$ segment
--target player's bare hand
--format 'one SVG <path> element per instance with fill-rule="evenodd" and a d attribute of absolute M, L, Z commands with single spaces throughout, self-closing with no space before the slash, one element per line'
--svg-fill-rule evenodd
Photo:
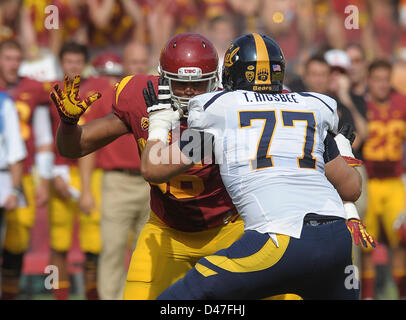
<path fill-rule="evenodd" d="M 366 248 L 371 247 L 375 248 L 376 247 L 376 243 L 374 238 L 368 233 L 364 224 L 363 224 L 361 220 L 352 218 L 347 221 L 347 226 L 351 233 L 355 245 L 361 245 Z"/>
<path fill-rule="evenodd" d="M 6 199 L 3 206 L 5 210 L 9 211 L 14 210 L 18 207 L 18 196 L 14 194 L 10 194 Z"/>
<path fill-rule="evenodd" d="M 52 181 L 54 191 L 58 197 L 64 200 L 67 200 L 71 198 L 72 196 L 69 190 L 69 186 L 61 176 L 56 176 Z"/>
<path fill-rule="evenodd" d="M 43 179 L 35 190 L 35 197 L 36 205 L 41 208 L 46 206 L 49 199 L 49 185 L 48 183 L 44 181 L 42 181 L 46 179 Z"/>
<path fill-rule="evenodd" d="M 83 100 L 79 98 L 80 76 L 76 74 L 72 82 L 65 74 L 64 81 L 64 90 L 61 90 L 57 84 L 54 86 L 50 94 L 50 97 L 56 106 L 60 116 L 61 120 L 69 124 L 76 124 L 84 112 L 88 109 L 90 105 L 101 97 L 101 94 L 97 92 Z"/>
<path fill-rule="evenodd" d="M 93 195 L 89 192 L 82 192 L 79 199 L 79 209 L 84 213 L 88 215 L 92 212 L 91 211 L 95 208 L 95 201 Z"/>

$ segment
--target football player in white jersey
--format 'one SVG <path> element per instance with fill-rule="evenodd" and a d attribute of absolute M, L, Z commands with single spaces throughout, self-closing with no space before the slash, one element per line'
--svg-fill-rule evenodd
<path fill-rule="evenodd" d="M 346 216 L 342 201 L 355 201 L 361 193 L 361 177 L 340 155 L 335 139 L 338 129 L 337 105 L 334 99 L 317 93 L 282 93 L 285 62 L 280 46 L 269 37 L 254 33 L 237 38 L 226 53 L 223 70 L 223 91 L 200 95 L 190 100 L 188 108 L 188 132 L 182 135 L 180 144 L 166 145 L 169 132 L 180 115 L 178 110 L 174 111 L 166 98 L 167 88 L 161 81 L 157 99 L 151 90 L 144 93 L 152 101 L 147 105 L 150 116 L 149 137 L 143 153 L 141 170 L 145 179 L 158 184 L 188 169 L 193 163 L 213 161 L 219 164 L 223 181 L 245 225 L 244 235 L 232 245 L 198 261 L 194 268 L 160 295 L 159 299 L 257 299 L 284 293 L 295 293 L 306 299 L 357 299 L 359 294 L 358 285 L 345 280 L 352 265 L 351 250 L 351 234 L 345 222 Z M 214 159 L 207 159 L 214 152 Z"/>

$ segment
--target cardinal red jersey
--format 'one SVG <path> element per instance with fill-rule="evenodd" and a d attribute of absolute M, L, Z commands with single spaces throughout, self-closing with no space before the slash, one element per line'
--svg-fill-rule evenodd
<path fill-rule="evenodd" d="M 34 161 L 35 150 L 34 133 L 32 129 L 32 116 L 37 105 L 49 105 L 49 84 L 39 82 L 29 78 L 24 77 L 19 79 L 18 83 L 16 85 L 5 88 L 0 88 L 0 90 L 6 91 L 13 99 L 19 115 L 21 133 L 22 137 L 25 142 L 27 150 L 27 156 L 24 161 L 24 173 L 29 173 Z"/>
<path fill-rule="evenodd" d="M 390 97 L 389 102 L 384 105 L 378 105 L 371 101 L 367 101 L 367 109 L 368 129 L 369 133 L 368 138 L 363 147 L 363 153 L 365 165 L 370 178 L 400 177 L 403 171 L 403 144 L 406 132 L 406 96 L 394 92 Z"/>
<path fill-rule="evenodd" d="M 132 134 L 125 134 L 104 147 L 98 150 L 96 156 L 97 167 L 105 170 L 122 169 L 140 170 L 140 158 L 137 144 Z M 109 83 L 108 85 L 103 88 L 98 89 L 102 96 L 100 99 L 93 103 L 86 113 L 85 112 L 87 122 L 95 119 L 104 117 L 113 111 L 111 102 L 115 93 L 114 86 Z"/>
<path fill-rule="evenodd" d="M 177 176 L 165 183 L 157 185 L 151 184 L 151 209 L 158 216 L 170 227 L 183 231 L 199 231 L 223 224 L 233 215 L 237 213 L 235 208 L 222 182 L 217 165 L 196 165 L 184 173 Z M 116 91 L 113 101 L 113 109 L 116 115 L 125 123 L 129 130 L 133 133 L 141 151 L 145 145 L 148 137 L 148 116 L 146 112 L 146 107 L 142 93 L 142 89 L 147 87 L 147 81 L 152 79 L 156 92 L 157 88 L 158 77 L 150 75 L 137 75 L 124 78 L 116 87 Z"/>

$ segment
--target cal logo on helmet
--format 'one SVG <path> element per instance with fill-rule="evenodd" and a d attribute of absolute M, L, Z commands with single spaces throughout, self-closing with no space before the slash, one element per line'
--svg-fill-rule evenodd
<path fill-rule="evenodd" d="M 250 33 L 237 38 L 233 42 L 225 54 L 222 75 L 222 80 L 223 88 L 227 90 L 237 90 L 237 89 L 275 93 L 282 92 L 285 67 L 285 60 L 281 49 L 277 43 L 268 36 L 256 33 Z"/>
<path fill-rule="evenodd" d="M 233 57 L 235 56 L 239 49 L 239 47 L 237 47 L 230 52 L 229 52 L 233 47 L 232 45 L 227 51 L 227 52 L 225 56 L 224 65 L 228 67 L 232 65 L 233 65 L 234 61 L 233 62 Z"/>

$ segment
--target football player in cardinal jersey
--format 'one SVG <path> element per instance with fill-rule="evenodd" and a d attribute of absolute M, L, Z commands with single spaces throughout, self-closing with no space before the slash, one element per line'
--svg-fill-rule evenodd
<path fill-rule="evenodd" d="M 228 246 L 243 234 L 243 224 L 221 180 L 217 165 L 207 165 L 197 164 L 181 175 L 177 176 L 162 184 L 151 184 L 151 212 L 150 219 L 140 234 L 131 260 L 124 292 L 124 299 L 155 299 L 161 292 L 191 269 L 200 258 L 217 250 Z M 84 100 L 80 100 L 77 95 L 79 88 L 79 77 L 74 78 L 72 86 L 63 92 L 57 85 L 51 93 L 51 97 L 56 105 L 62 120 L 57 133 L 57 146 L 63 156 L 74 158 L 81 157 L 100 148 L 126 133 L 132 133 L 138 143 L 141 153 L 146 143 L 149 121 L 143 94 L 143 90 L 151 79 L 156 91 L 159 76 L 138 74 L 125 78 L 116 85 L 112 112 L 103 118 L 94 120 L 82 126 L 77 124 L 78 120 L 92 102 L 98 98 L 97 93 Z M 169 80 L 171 91 L 170 97 L 175 105 L 185 109 L 190 98 L 198 94 L 217 90 L 218 68 L 218 54 L 209 40 L 198 34 L 187 33 L 174 36 L 161 51 L 159 71 L 161 75 Z M 175 133 L 167 138 L 172 142 L 176 141 L 177 137 Z M 186 120 L 181 125 L 181 131 L 186 128 Z"/>

